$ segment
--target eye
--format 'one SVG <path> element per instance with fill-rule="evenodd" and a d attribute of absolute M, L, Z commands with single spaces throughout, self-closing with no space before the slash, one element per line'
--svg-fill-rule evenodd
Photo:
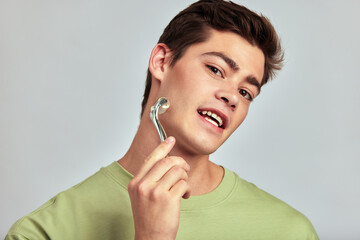
<path fill-rule="evenodd" d="M 214 74 L 220 77 L 223 77 L 223 75 L 221 71 L 217 68 L 213 66 L 209 65 L 207 65 L 207 68 L 211 70 Z"/>
<path fill-rule="evenodd" d="M 253 99 L 253 98 L 246 90 L 242 89 L 240 89 L 239 92 L 244 98 L 250 101 L 254 100 Z"/>

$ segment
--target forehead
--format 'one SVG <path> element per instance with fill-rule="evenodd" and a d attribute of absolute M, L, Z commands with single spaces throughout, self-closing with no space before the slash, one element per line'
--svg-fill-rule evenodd
<path fill-rule="evenodd" d="M 203 56 L 208 52 L 217 52 L 221 53 L 225 55 L 236 62 L 239 67 L 241 72 L 244 73 L 245 72 L 250 75 L 254 75 L 258 79 L 261 81 L 264 73 L 265 58 L 263 52 L 256 46 L 252 45 L 245 39 L 239 35 L 235 33 L 226 31 L 226 32 L 217 31 L 212 29 L 210 31 L 209 38 L 204 42 L 198 43 L 190 46 L 184 55 L 188 55 L 188 57 L 199 57 Z"/>

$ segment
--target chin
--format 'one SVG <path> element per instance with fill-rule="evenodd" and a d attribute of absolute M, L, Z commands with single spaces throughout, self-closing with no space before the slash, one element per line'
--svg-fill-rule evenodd
<path fill-rule="evenodd" d="M 221 143 L 210 141 L 210 139 L 203 139 L 197 135 L 192 135 L 190 139 L 188 136 L 178 135 L 176 144 L 179 151 L 185 152 L 186 154 L 203 156 L 201 155 L 209 155 L 215 152 L 221 145 Z"/>
<path fill-rule="evenodd" d="M 220 136 L 221 135 L 213 135 L 206 131 L 202 130 L 203 131 L 198 131 L 191 126 L 177 122 L 176 120 L 170 121 L 165 121 L 170 119 L 164 119 L 163 123 L 164 129 L 167 129 L 167 136 L 173 136 L 176 138 L 175 151 L 179 151 L 179 153 L 183 152 L 182 153 L 195 156 L 197 155 L 201 156 L 205 155 L 209 155 L 213 153 L 223 144 L 226 139 L 224 139 L 224 135 Z"/>

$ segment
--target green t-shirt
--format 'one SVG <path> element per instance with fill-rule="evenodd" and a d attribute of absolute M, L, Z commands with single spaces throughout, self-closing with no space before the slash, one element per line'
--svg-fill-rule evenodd
<path fill-rule="evenodd" d="M 283 202 L 246 181 L 238 177 L 235 173 L 225 169 L 225 175 L 220 185 L 210 193 L 198 196 L 191 196 L 190 199 L 182 199 L 179 230 L 176 239 L 216 240 L 255 239 L 274 239 L 278 240 L 307 239 L 318 239 L 315 230 L 309 220 L 302 214 Z M 5 240 L 23 239 L 54 239 L 69 240 L 73 239 L 100 240 L 112 239 L 123 240 L 134 239 L 134 229 L 130 199 L 127 190 L 127 186 L 133 176 L 129 173 L 116 162 L 114 162 L 75 186 L 57 195 L 35 211 L 16 222 L 9 231 Z"/>

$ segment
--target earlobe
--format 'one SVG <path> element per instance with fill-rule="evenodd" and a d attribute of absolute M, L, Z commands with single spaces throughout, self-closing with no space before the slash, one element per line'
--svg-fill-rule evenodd
<path fill-rule="evenodd" d="M 167 45 L 162 43 L 158 43 L 153 49 L 150 57 L 149 64 L 149 69 L 155 79 L 162 81 L 165 74 L 166 70 L 170 63 L 170 58 L 171 52 Z"/>

